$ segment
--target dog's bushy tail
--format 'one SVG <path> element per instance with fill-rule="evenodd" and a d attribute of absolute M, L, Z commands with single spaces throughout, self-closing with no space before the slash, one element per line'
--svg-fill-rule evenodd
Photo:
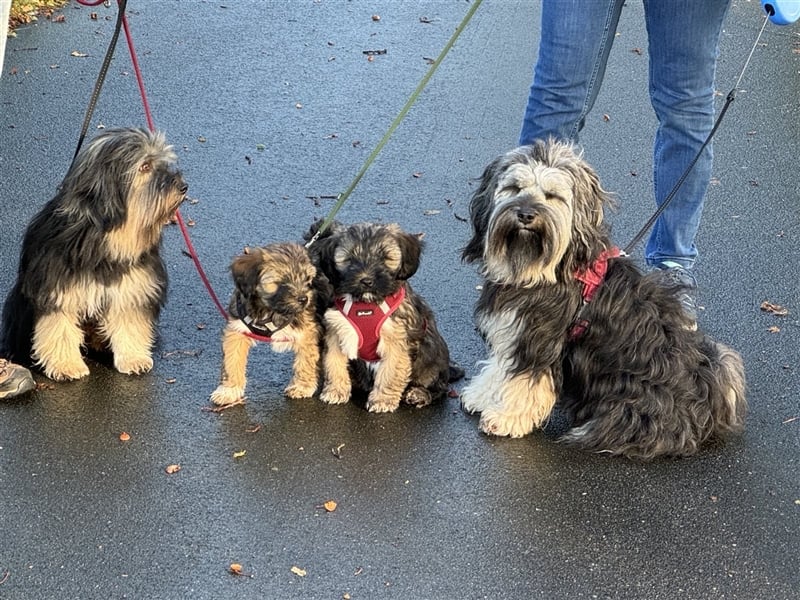
<path fill-rule="evenodd" d="M 743 427 L 747 409 L 747 404 L 745 395 L 746 385 L 744 367 L 742 359 L 738 352 L 727 346 L 717 342 L 709 341 L 715 351 L 711 361 L 716 362 L 714 371 L 717 379 L 716 385 L 710 386 L 709 401 L 712 421 L 711 436 L 720 436 L 741 431 Z"/>

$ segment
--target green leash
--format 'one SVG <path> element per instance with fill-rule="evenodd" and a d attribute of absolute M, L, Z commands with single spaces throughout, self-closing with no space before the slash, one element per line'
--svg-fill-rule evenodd
<path fill-rule="evenodd" d="M 362 167 L 346 190 L 338 195 L 337 201 L 314 235 L 306 244 L 306 248 L 310 247 L 332 223 L 336 215 L 349 197 L 375 159 L 406 115 L 464 29 L 482 2 L 482 0 L 474 0 L 472 5 L 438 56 L 391 124 L 387 131 L 374 149 L 370 154 Z"/>

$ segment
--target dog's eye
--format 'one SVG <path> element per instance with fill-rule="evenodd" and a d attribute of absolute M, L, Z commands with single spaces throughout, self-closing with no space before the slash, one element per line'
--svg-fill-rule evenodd
<path fill-rule="evenodd" d="M 496 195 L 503 197 L 509 197 L 518 195 L 520 191 L 520 188 L 514 185 L 508 185 L 499 189 Z"/>
<path fill-rule="evenodd" d="M 147 173 L 151 171 L 152 169 L 152 163 L 148 162 L 147 162 L 140 164 L 139 171 L 142 173 Z"/>

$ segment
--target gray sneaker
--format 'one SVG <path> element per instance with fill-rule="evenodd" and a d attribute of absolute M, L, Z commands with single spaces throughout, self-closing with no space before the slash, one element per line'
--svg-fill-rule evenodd
<path fill-rule="evenodd" d="M 35 383 L 28 369 L 10 362 L 4 359 L 0 359 L 0 399 L 4 399 L 23 394 L 30 391 L 35 388 Z"/>
<path fill-rule="evenodd" d="M 656 264 L 654 270 L 660 271 L 664 280 L 668 285 L 672 286 L 681 287 L 677 296 L 683 308 L 686 315 L 690 318 L 694 325 L 691 329 L 696 329 L 696 324 L 698 312 L 698 306 L 696 298 L 697 290 L 697 284 L 692 272 L 679 264 L 671 261 L 665 261 Z"/>

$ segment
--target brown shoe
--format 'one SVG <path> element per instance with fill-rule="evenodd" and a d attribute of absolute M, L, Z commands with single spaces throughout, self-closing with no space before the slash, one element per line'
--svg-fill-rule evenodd
<path fill-rule="evenodd" d="M 23 394 L 30 391 L 35 388 L 35 383 L 29 371 L 22 366 L 11 363 L 4 359 L 0 359 L 0 399 L 8 398 Z"/>

